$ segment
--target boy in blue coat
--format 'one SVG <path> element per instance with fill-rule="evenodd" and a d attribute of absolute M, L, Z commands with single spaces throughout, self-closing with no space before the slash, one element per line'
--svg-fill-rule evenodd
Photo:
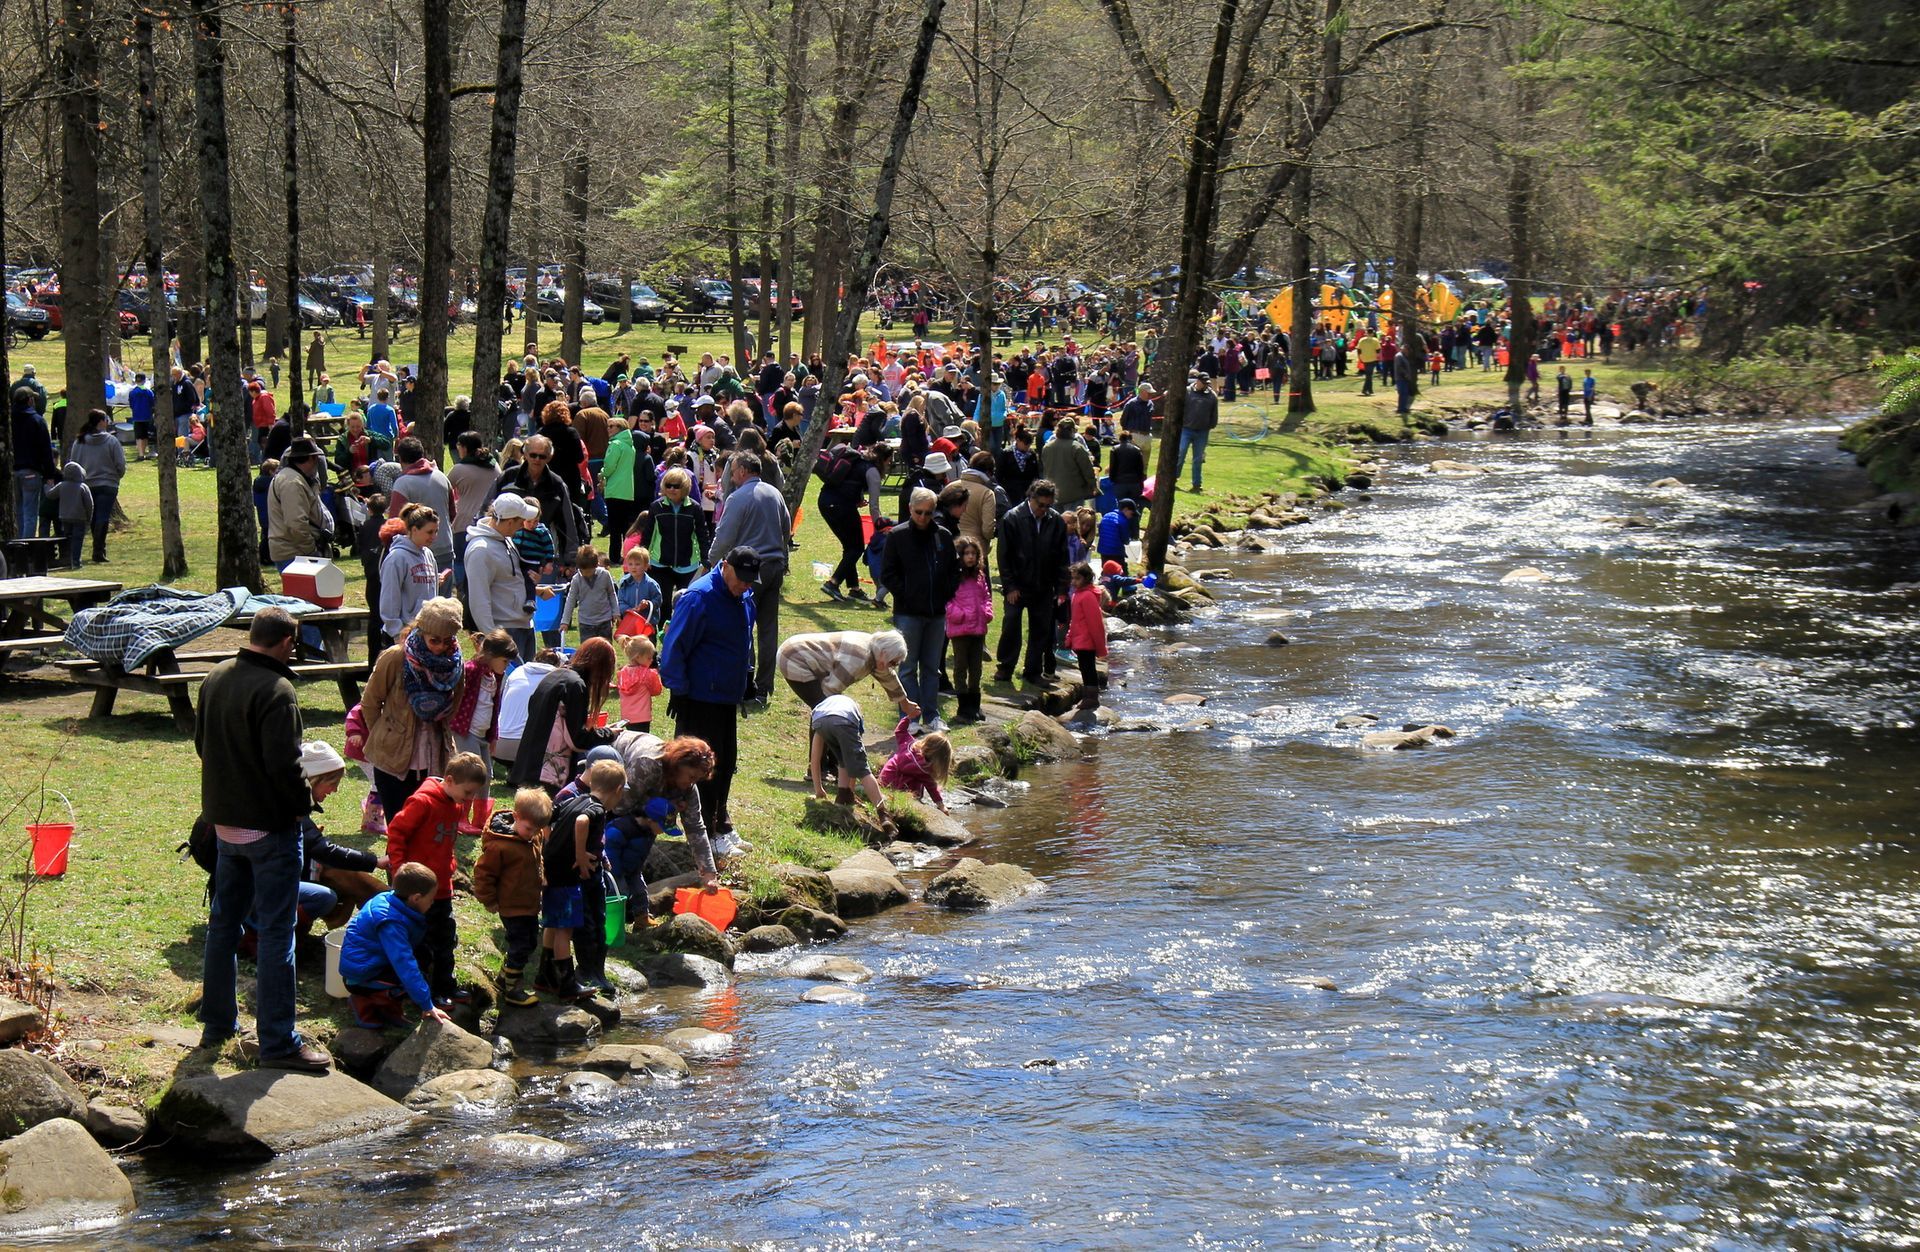
<path fill-rule="evenodd" d="M 1127 572 L 1126 546 L 1137 536 L 1139 505 L 1134 499 L 1121 499 L 1115 508 L 1102 516 L 1098 530 L 1098 550 L 1103 563 L 1107 561 L 1118 562 L 1122 574 Z"/>
<path fill-rule="evenodd" d="M 426 937 L 426 912 L 433 907 L 439 884 L 434 870 L 417 862 L 406 862 L 392 876 L 393 889 L 374 897 L 349 922 L 342 947 L 340 970 L 358 1026 L 378 1030 L 406 1024 L 402 1000 L 411 998 L 423 1015 L 446 1023 L 452 1020 L 435 1004 L 415 950 Z"/>

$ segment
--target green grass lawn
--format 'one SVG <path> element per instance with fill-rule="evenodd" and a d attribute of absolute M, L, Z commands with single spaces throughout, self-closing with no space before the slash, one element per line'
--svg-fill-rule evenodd
<path fill-rule="evenodd" d="M 88 720 L 89 693 L 44 668 L 14 675 L 0 689 L 0 759 L 8 763 L 0 791 L 10 806 L 14 864 L 26 863 L 23 827 L 40 809 L 40 785 L 71 798 L 80 822 L 68 874 L 33 887 L 25 902 L 22 950 L 37 953 L 74 992 L 71 1009 L 100 1021 L 75 1025 L 76 1033 L 112 1037 L 115 1023 L 184 1017 L 197 997 L 205 905 L 203 872 L 176 852 L 197 812 L 200 767 L 189 740 L 175 730 L 161 698 L 125 692 L 111 720 Z M 1222 508 L 1223 497 L 1267 490 L 1305 489 L 1318 477 L 1343 472 L 1345 448 L 1334 440 L 1357 422 L 1395 424 L 1390 398 L 1360 398 L 1353 380 L 1318 387 L 1325 411 L 1302 423 L 1287 423 L 1273 406 L 1255 401 L 1226 406 L 1225 436 L 1216 437 L 1207 464 L 1207 494 L 1177 496 L 1179 512 Z M 748 884 L 780 857 L 827 866 L 852 848 L 846 841 L 801 829 L 806 724 L 802 705 L 782 685 L 769 711 L 745 722 L 733 806 L 739 830 L 758 846 L 740 876 Z M 782 607 L 782 632 L 881 628 L 885 619 L 868 607 L 827 602 L 810 573 L 813 561 L 835 559 L 837 549 L 809 506 Z M 84 571 L 139 587 L 158 577 L 157 468 L 149 462 L 132 466 L 120 496 L 133 526 L 110 540 L 111 561 Z M 208 471 L 182 471 L 179 475 L 190 572 L 182 585 L 211 590 L 214 565 L 214 476 Z M 308 734 L 340 744 L 344 709 L 330 684 L 301 687 Z M 366 787 L 355 774 L 328 806 L 328 833 L 358 844 L 358 811 Z M 491 919 L 464 898 L 457 907 L 465 954 L 495 965 Z M 1476 374 L 1424 394 L 1423 405 L 1498 402 L 1501 388 Z M 343 1018 L 315 976 L 302 978 L 302 1015 L 324 1039 Z M 893 711 L 875 685 L 855 691 L 867 710 L 870 736 L 892 729 Z M 590 336 L 589 363 L 604 361 L 616 344 L 663 344 L 655 331 L 616 341 L 608 328 Z M 107 1068 L 138 1074 L 137 1046 L 113 1044 Z M 42 350 L 14 358 L 40 361 L 48 385 L 56 384 L 55 354 Z M 1603 378 L 1602 395 L 1624 392 L 1625 371 L 1614 368 Z M 348 603 L 362 603 L 357 563 L 349 563 Z M 238 637 L 224 631 L 206 643 L 238 644 Z"/>

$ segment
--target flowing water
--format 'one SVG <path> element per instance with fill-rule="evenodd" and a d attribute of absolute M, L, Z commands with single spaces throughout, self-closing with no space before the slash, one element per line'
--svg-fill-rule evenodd
<path fill-rule="evenodd" d="M 1394 451 L 1376 500 L 1286 534 L 1284 554 L 1200 562 L 1234 567 L 1219 611 L 1117 657 L 1115 707 L 1186 729 L 1102 737 L 1086 762 L 1035 770 L 1010 809 L 973 815 L 990 857 L 1026 863 L 1049 884 L 1043 895 L 989 915 L 952 918 L 913 906 L 860 926 L 834 950 L 875 968 L 861 1005 L 800 1004 L 806 984 L 767 969 L 718 994 L 673 994 L 628 1040 L 695 1023 L 735 1032 L 736 1050 L 683 1086 L 641 1085 L 581 1106 L 535 1076 L 516 1110 L 226 1174 L 144 1165 L 136 1221 L 96 1242 L 142 1248 L 225 1238 L 331 1247 L 696 1248 L 1583 1248 L 1911 1247 L 1920 1242 L 1920 966 L 1914 733 L 1919 600 L 1896 589 L 1920 553 L 1846 507 L 1865 493 L 1825 425 L 1713 424 L 1519 436 Z M 1422 752 L 1371 752 L 1333 722 L 1349 712 L 1452 727 L 1458 738 Z M 533 1131 L 576 1147 L 565 1164 L 472 1165 L 470 1142 L 503 1130 Z M 1466 478 L 1419 472 L 1443 455 L 1490 471 Z M 1175 691 L 1208 696 L 1204 710 L 1160 704 Z M 1523 565 L 1549 581 L 1501 583 Z"/>

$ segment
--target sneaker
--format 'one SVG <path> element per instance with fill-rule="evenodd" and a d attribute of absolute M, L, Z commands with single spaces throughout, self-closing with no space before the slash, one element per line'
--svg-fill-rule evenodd
<path fill-rule="evenodd" d="M 944 733 L 949 727 L 945 721 L 937 716 L 923 724 L 926 733 Z"/>
<path fill-rule="evenodd" d="M 908 727 L 909 733 L 915 736 L 918 736 L 926 732 L 925 724 L 920 720 L 916 719 L 911 722 Z"/>
<path fill-rule="evenodd" d="M 729 831 L 720 833 L 713 841 L 713 852 L 716 859 L 732 859 L 753 850 L 753 845 L 742 839 L 734 832 Z"/>
<path fill-rule="evenodd" d="M 822 582 L 822 590 L 833 602 L 842 602 L 845 597 L 836 583 L 831 581 Z"/>
<path fill-rule="evenodd" d="M 1065 649 L 1056 649 L 1054 655 L 1060 662 L 1071 664 L 1077 664 L 1077 658 L 1071 650 Z"/>
<path fill-rule="evenodd" d="M 854 586 L 848 590 L 846 594 L 848 599 L 856 602 L 867 603 L 871 603 L 871 599 L 862 587 Z"/>

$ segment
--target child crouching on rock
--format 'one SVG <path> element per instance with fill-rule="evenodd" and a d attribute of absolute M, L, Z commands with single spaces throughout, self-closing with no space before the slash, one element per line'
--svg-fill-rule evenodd
<path fill-rule="evenodd" d="M 1108 654 L 1104 616 L 1108 597 L 1104 588 L 1096 584 L 1091 566 L 1082 562 L 1071 567 L 1070 614 L 1068 633 L 1068 645 L 1078 663 L 1083 686 L 1080 708 L 1088 711 L 1098 707 L 1100 674 L 1097 661 Z"/>
<path fill-rule="evenodd" d="M 855 801 L 854 786 L 859 785 L 877 810 L 882 808 L 882 797 L 866 757 L 864 716 L 857 702 L 843 693 L 823 698 L 810 715 L 810 776 L 814 797 L 826 799 L 823 776 L 829 757 L 835 763 L 837 774 L 836 804 L 850 805 Z M 902 718 L 901 726 L 907 726 L 909 719 Z"/>
<path fill-rule="evenodd" d="M 378 895 L 354 915 L 345 930 L 339 967 L 357 1025 L 374 1031 L 406 1024 L 402 1001 L 410 998 L 424 1016 L 446 1023 L 450 1018 L 437 1006 L 414 953 L 427 931 L 427 914 L 435 902 L 439 882 L 433 869 L 416 862 L 404 863 L 392 874 L 393 889 Z"/>
<path fill-rule="evenodd" d="M 500 917 L 508 944 L 495 988 L 501 1003 L 522 1008 L 536 1003 L 536 995 L 521 986 L 522 973 L 541 939 L 539 919 L 544 884 L 543 861 L 544 844 L 552 822 L 553 803 L 542 788 L 521 788 L 515 795 L 511 814 L 497 814 L 485 836 L 482 851 L 472 876 L 474 898 Z"/>
<path fill-rule="evenodd" d="M 952 760 L 951 742 L 944 734 L 932 733 L 914 741 L 909 728 L 911 720 L 903 717 L 895 729 L 896 751 L 881 770 L 880 784 L 893 789 L 910 792 L 917 798 L 930 801 L 943 813 L 948 811 L 940 788 L 950 776 Z"/>

